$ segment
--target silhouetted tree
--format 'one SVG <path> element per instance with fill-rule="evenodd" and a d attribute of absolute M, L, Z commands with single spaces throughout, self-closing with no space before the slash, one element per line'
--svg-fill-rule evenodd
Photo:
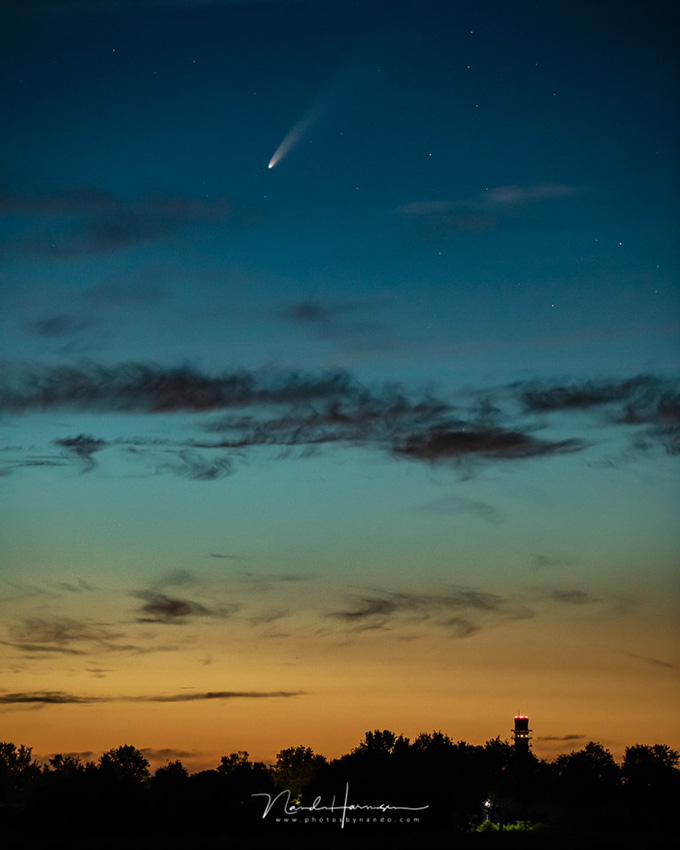
<path fill-rule="evenodd" d="M 680 754 L 666 745 L 657 744 L 652 746 L 636 745 L 626 748 L 622 766 L 623 788 L 626 822 L 635 827 L 648 830 L 656 828 L 675 812 L 680 795 L 680 771 L 678 767 Z"/>
<path fill-rule="evenodd" d="M 375 804 L 394 801 L 394 790 L 403 789 L 404 778 L 408 771 L 408 761 L 409 741 L 402 736 L 398 736 L 388 730 L 377 730 L 366 732 L 360 744 L 348 753 L 326 765 L 319 763 L 319 769 L 307 788 L 307 794 L 313 797 L 319 794 L 325 797 L 335 796 L 339 798 L 345 791 L 346 784 L 350 786 L 353 799 L 360 799 L 362 803 Z"/>
<path fill-rule="evenodd" d="M 13 742 L 0 742 L 0 803 L 13 803 L 22 801 L 28 793 L 30 788 L 40 775 L 40 769 L 38 763 L 32 759 L 32 748 L 21 745 L 17 747 Z"/>
<path fill-rule="evenodd" d="M 120 781 L 140 784 L 149 778 L 150 774 L 148 761 L 140 751 L 131 745 L 123 745 L 105 752 L 99 759 L 99 768 L 102 773 L 114 777 Z"/>
<path fill-rule="evenodd" d="M 248 751 L 238 751 L 222 757 L 216 770 L 205 770 L 189 778 L 189 799 L 198 819 L 206 820 L 216 824 L 226 816 L 233 821 L 256 821 L 262 805 L 251 795 L 258 793 L 269 793 L 274 787 L 269 771 L 263 763 L 250 761 Z"/>
<path fill-rule="evenodd" d="M 498 736 L 487 741 L 483 747 L 483 759 L 487 776 L 487 780 L 490 785 L 489 790 L 497 790 L 503 786 L 505 774 L 514 757 L 514 748 L 507 740 L 503 740 Z"/>
<path fill-rule="evenodd" d="M 429 817 L 454 830 L 464 830 L 482 812 L 483 788 L 483 763 L 481 757 L 481 749 L 461 741 L 455 742 L 440 731 L 420 734 L 411 746 L 411 775 L 409 785 L 410 796 L 420 805 L 429 805 Z"/>
<path fill-rule="evenodd" d="M 353 752 L 363 753 L 373 755 L 388 755 L 392 753 L 396 747 L 402 746 L 408 743 L 408 739 L 404 739 L 401 735 L 398 738 L 391 730 L 375 730 L 365 732 L 364 738 Z"/>
<path fill-rule="evenodd" d="M 424 733 L 418 735 L 411 746 L 411 757 L 413 773 L 419 783 L 424 783 L 430 796 L 440 790 L 448 789 L 451 778 L 450 774 L 455 745 L 448 736 L 440 732 Z"/>
<path fill-rule="evenodd" d="M 85 770 L 85 766 L 79 757 L 67 754 L 58 753 L 49 758 L 48 762 L 43 767 L 43 774 L 47 774 L 54 777 L 58 777 L 64 779 L 70 779 L 77 775 L 82 775 Z"/>
<path fill-rule="evenodd" d="M 93 763 L 84 764 L 78 756 L 58 753 L 48 759 L 47 763 L 43 765 L 42 772 L 31 799 L 32 808 L 42 817 L 49 818 L 55 825 L 68 822 L 80 817 L 82 808 L 90 803 L 89 791 L 92 785 L 92 776 L 97 772 Z"/>
<path fill-rule="evenodd" d="M 325 757 L 316 754 L 311 748 L 300 745 L 282 750 L 277 754 L 277 760 L 272 770 L 274 781 L 279 788 L 290 790 L 292 797 L 297 797 L 326 763 Z"/>
<path fill-rule="evenodd" d="M 228 781 L 229 786 L 235 788 L 240 785 L 249 786 L 265 779 L 268 775 L 268 770 L 262 762 L 251 762 L 247 751 L 240 750 L 222 758 L 216 772 L 219 776 Z"/>
<path fill-rule="evenodd" d="M 156 770 L 150 782 L 150 805 L 157 825 L 161 828 L 170 823 L 175 824 L 175 828 L 186 825 L 187 816 L 187 798 L 189 779 L 188 772 L 180 760 L 169 761 Z"/>
<path fill-rule="evenodd" d="M 637 745 L 626 747 L 622 768 L 623 780 L 628 783 L 635 783 L 641 787 L 653 788 L 663 786 L 669 779 L 673 780 L 678 774 L 678 763 L 680 759 L 680 754 L 666 745 L 657 744 L 651 746 Z"/>
<path fill-rule="evenodd" d="M 436 731 L 431 733 L 420 733 L 414 740 L 412 746 L 416 751 L 427 751 L 431 753 L 439 752 L 444 754 L 449 750 L 453 743 L 449 736 L 440 731 Z"/>
<path fill-rule="evenodd" d="M 440 731 L 420 734 L 412 741 L 389 730 L 372 730 L 348 753 L 330 762 L 303 744 L 281 750 L 272 769 L 251 760 L 247 752 L 239 750 L 221 758 L 217 768 L 190 775 L 180 760 L 169 762 L 150 777 L 149 764 L 143 753 L 128 744 L 104 752 L 97 762 L 83 763 L 77 756 L 57 753 L 40 769 L 28 747 L 0 742 L 0 848 L 13 830 L 19 836 L 26 827 L 36 830 L 42 824 L 59 834 L 76 822 L 85 834 L 106 823 L 109 846 L 126 846 L 132 829 L 142 823 L 157 835 L 222 835 L 227 821 L 232 828 L 276 828 L 272 819 L 262 824 L 263 793 L 273 796 L 286 787 L 294 798 L 301 792 L 307 805 L 319 794 L 326 805 L 342 799 L 348 785 L 350 803 L 430 808 L 419 814 L 419 829 L 441 829 L 447 835 L 472 828 L 482 820 L 485 800 L 490 800 L 492 821 L 508 823 L 517 820 L 542 820 L 558 828 L 577 831 L 661 833 L 680 798 L 680 754 L 664 744 L 628 746 L 621 768 L 601 744 L 593 742 L 548 764 L 496 737 L 480 747 L 452 739 Z M 42 845 L 53 846 L 46 834 Z"/>
<path fill-rule="evenodd" d="M 248 752 L 239 750 L 227 756 L 222 756 L 217 771 L 222 776 L 231 776 L 248 771 L 252 768 Z"/>
<path fill-rule="evenodd" d="M 595 828 L 615 818 L 621 775 L 620 769 L 610 752 L 600 744 L 591 741 L 581 750 L 561 755 L 554 762 L 556 773 L 556 789 L 563 822 L 576 826 L 587 828 Z"/>
<path fill-rule="evenodd" d="M 158 767 L 153 777 L 152 783 L 161 784 L 165 783 L 182 781 L 188 779 L 188 772 L 180 760 L 171 761 L 173 762 L 168 761 L 165 766 Z"/>
<path fill-rule="evenodd" d="M 91 821 L 97 821 L 103 818 L 112 818 L 113 828 L 124 829 L 134 821 L 140 820 L 148 802 L 148 792 L 150 784 L 149 763 L 140 750 L 130 745 L 121 745 L 102 754 L 96 767 L 85 772 L 87 806 L 86 817 Z"/>

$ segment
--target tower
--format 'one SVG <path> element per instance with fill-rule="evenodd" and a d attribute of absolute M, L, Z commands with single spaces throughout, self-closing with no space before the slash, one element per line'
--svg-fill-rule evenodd
<path fill-rule="evenodd" d="M 515 753 L 528 753 L 530 746 L 530 731 L 528 724 L 530 719 L 525 715 L 516 715 L 514 719 L 514 728 L 513 732 Z"/>

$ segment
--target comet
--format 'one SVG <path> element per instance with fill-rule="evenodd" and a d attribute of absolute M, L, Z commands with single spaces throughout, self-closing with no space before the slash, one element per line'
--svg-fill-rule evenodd
<path fill-rule="evenodd" d="M 316 104 L 301 117 L 293 126 L 286 135 L 269 161 L 268 168 L 271 169 L 281 161 L 293 148 L 297 146 L 302 139 L 317 121 L 323 111 L 321 105 Z"/>

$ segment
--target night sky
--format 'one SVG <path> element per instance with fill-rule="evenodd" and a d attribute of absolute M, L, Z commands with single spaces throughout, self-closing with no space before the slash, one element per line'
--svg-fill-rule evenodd
<path fill-rule="evenodd" d="M 211 766 L 237 748 L 268 762 L 281 748 L 304 744 L 329 757 L 348 751 L 371 728 L 412 735 L 437 729 L 475 744 L 509 732 L 516 711 L 530 715 L 535 753 L 548 758 L 597 739 L 619 758 L 627 744 L 679 745 L 679 380 L 677 22 L 673 2 L 346 0 L 5 0 L 0 7 L 2 365 L 0 644 L 0 739 L 33 746 L 34 754 L 93 753 L 130 742 L 158 763 L 180 756 L 189 768 Z"/>

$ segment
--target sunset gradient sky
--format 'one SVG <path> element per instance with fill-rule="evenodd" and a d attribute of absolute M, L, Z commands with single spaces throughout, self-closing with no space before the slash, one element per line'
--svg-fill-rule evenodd
<path fill-rule="evenodd" d="M 412 735 L 437 729 L 475 744 L 509 732 L 516 711 L 530 715 L 535 753 L 548 758 L 598 740 L 618 757 L 630 743 L 679 745 L 679 384 L 677 14 L 672 2 L 324 0 L 5 0 L 0 10 L 2 304 L 5 308 L 1 387 L 0 739 L 29 745 L 42 758 L 60 750 L 92 756 L 127 742 L 159 764 L 177 756 L 195 770 L 238 748 L 268 762 L 284 747 L 304 744 L 329 757 L 348 751 L 371 728 Z"/>

